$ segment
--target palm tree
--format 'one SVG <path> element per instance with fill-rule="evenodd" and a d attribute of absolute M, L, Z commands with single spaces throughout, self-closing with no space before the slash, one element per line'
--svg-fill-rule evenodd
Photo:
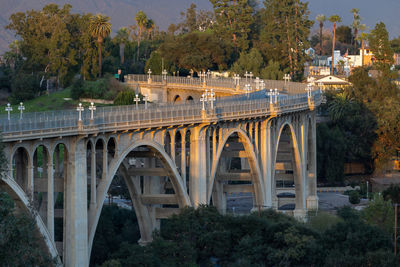
<path fill-rule="evenodd" d="M 138 33 L 137 40 L 138 44 L 137 57 L 138 62 L 139 60 L 139 53 L 141 37 L 144 29 L 146 27 L 148 20 L 146 14 L 141 10 L 136 14 L 135 18 L 138 28 Z"/>
<path fill-rule="evenodd" d="M 124 64 L 124 51 L 125 45 L 128 41 L 129 40 L 129 36 L 128 29 L 125 27 L 123 27 L 119 29 L 115 37 L 116 42 L 119 44 L 120 48 L 120 59 L 121 65 Z"/>
<path fill-rule="evenodd" d="M 362 60 L 361 65 L 362 67 L 364 64 L 364 56 L 365 44 L 365 40 L 367 40 L 368 36 L 368 34 L 363 32 L 366 30 L 366 26 L 365 24 L 361 24 L 359 27 L 361 34 L 356 38 L 361 41 L 362 47 L 362 51 L 361 56 Z"/>
<path fill-rule="evenodd" d="M 332 100 L 328 102 L 328 111 L 333 122 L 337 122 L 341 120 L 350 108 L 353 103 L 351 99 L 348 94 L 344 91 L 334 95 Z"/>
<path fill-rule="evenodd" d="M 326 16 L 322 14 L 321 14 L 317 16 L 316 19 L 320 24 L 319 23 L 320 29 L 320 56 L 322 55 L 322 41 L 323 35 L 322 37 L 324 23 L 326 20 Z"/>
<path fill-rule="evenodd" d="M 105 38 L 110 34 L 111 30 L 110 18 L 101 14 L 97 14 L 97 15 L 91 17 L 89 27 L 89 31 L 92 36 L 96 38 L 97 38 L 98 47 L 99 63 L 99 77 L 103 76 L 102 75 L 102 44 Z"/>
<path fill-rule="evenodd" d="M 350 11 L 353 15 L 353 21 L 352 25 L 354 32 L 354 50 L 356 54 L 357 48 L 357 38 L 360 25 L 361 19 L 360 15 L 359 14 L 359 10 L 356 8 L 354 8 Z"/>
<path fill-rule="evenodd" d="M 334 65 L 334 59 L 335 43 L 336 27 L 338 22 L 341 22 L 341 17 L 337 15 L 333 15 L 329 17 L 329 21 L 333 23 L 334 23 L 333 39 L 332 42 L 332 53 L 331 70 L 331 75 L 333 75 Z"/>
<path fill-rule="evenodd" d="M 148 36 L 149 40 L 151 36 L 152 38 L 152 34 L 151 34 L 155 27 L 155 24 L 153 20 L 151 19 L 150 18 L 147 22 L 146 28 L 148 33 Z"/>

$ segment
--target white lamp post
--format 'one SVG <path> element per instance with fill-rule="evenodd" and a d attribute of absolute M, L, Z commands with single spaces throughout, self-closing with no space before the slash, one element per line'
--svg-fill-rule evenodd
<path fill-rule="evenodd" d="M 244 75 L 246 78 L 246 84 L 248 81 L 249 73 L 246 71 Z"/>
<path fill-rule="evenodd" d="M 146 110 L 148 106 L 148 102 L 149 98 L 147 94 L 145 94 L 144 97 L 145 104 L 145 108 Z"/>
<path fill-rule="evenodd" d="M 202 109 L 204 112 L 205 108 L 205 103 L 207 100 L 204 93 L 203 93 L 200 99 L 200 102 L 202 102 Z"/>
<path fill-rule="evenodd" d="M 211 103 L 211 109 L 214 109 L 214 102 L 216 99 L 215 100 L 215 95 L 213 91 L 213 90 L 212 88 L 209 94 L 208 101 L 212 102 Z"/>
<path fill-rule="evenodd" d="M 7 111 L 8 115 L 8 120 L 10 120 L 10 112 L 13 110 L 10 104 L 11 103 L 8 103 L 6 109 L 5 107 L 5 111 Z"/>
<path fill-rule="evenodd" d="M 269 100 L 270 104 L 273 104 L 273 98 L 274 94 L 273 89 L 270 89 L 268 93 L 267 93 L 269 97 Z"/>
<path fill-rule="evenodd" d="M 78 115 L 79 113 L 78 121 L 82 121 L 82 113 L 84 110 L 84 106 L 83 108 L 82 103 L 79 103 L 78 108 L 77 106 Z"/>
<path fill-rule="evenodd" d="M 265 84 L 264 80 L 261 80 L 260 84 L 261 90 L 265 89 Z"/>
<path fill-rule="evenodd" d="M 138 103 L 140 100 L 139 96 L 137 95 L 139 94 L 136 94 L 134 100 L 136 103 L 136 109 L 138 109 Z"/>
<path fill-rule="evenodd" d="M 151 74 L 152 72 L 150 68 L 147 73 L 148 73 L 148 78 L 150 81 L 151 77 Z"/>
<path fill-rule="evenodd" d="M 207 78 L 209 79 L 211 76 L 211 71 L 209 69 L 207 72 Z"/>
<path fill-rule="evenodd" d="M 233 78 L 234 80 L 234 82 L 236 86 L 240 85 L 240 79 L 241 79 L 239 74 L 234 74 Z"/>
<path fill-rule="evenodd" d="M 290 75 L 289 74 L 285 74 L 283 78 L 284 78 L 285 84 L 291 80 Z"/>
<path fill-rule="evenodd" d="M 165 69 L 162 71 L 163 79 L 164 80 L 166 80 L 166 77 L 168 73 Z"/>
<path fill-rule="evenodd" d="M 311 93 L 313 89 L 312 83 L 308 83 L 306 89 L 305 89 L 307 92 L 307 97 L 310 98 L 311 98 Z"/>
<path fill-rule="evenodd" d="M 92 104 L 88 107 L 89 111 L 90 109 L 91 115 L 90 119 L 93 120 L 94 118 L 94 112 L 96 109 L 96 105 L 95 107 L 93 102 L 90 103 Z"/>
<path fill-rule="evenodd" d="M 254 76 L 252 72 L 249 73 L 250 81 L 251 81 L 253 76 Z"/>
<path fill-rule="evenodd" d="M 19 104 L 18 109 L 20 112 L 20 120 L 22 120 L 23 116 L 23 112 L 25 109 L 24 104 L 23 106 L 23 102 L 20 102 L 20 106 Z"/>
<path fill-rule="evenodd" d="M 277 104 L 279 94 L 278 89 L 275 88 L 274 92 L 275 98 L 275 104 Z"/>
<path fill-rule="evenodd" d="M 256 77 L 255 81 L 256 83 L 256 90 L 259 90 L 260 88 L 259 89 L 260 81 L 259 77 Z"/>

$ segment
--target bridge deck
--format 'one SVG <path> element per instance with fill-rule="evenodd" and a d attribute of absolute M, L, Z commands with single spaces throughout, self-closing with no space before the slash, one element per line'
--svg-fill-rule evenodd
<path fill-rule="evenodd" d="M 74 110 L 68 110 L 49 112 L 24 113 L 21 121 L 18 114 L 12 114 L 10 121 L 6 116 L 0 116 L 0 130 L 2 134 L 3 142 L 18 141 L 32 139 L 79 135 L 103 132 L 161 127 L 186 124 L 193 124 L 205 122 L 212 122 L 270 116 L 310 109 L 307 94 L 289 95 L 280 95 L 274 104 L 270 105 L 270 99 L 264 94 L 253 94 L 217 99 L 214 103 L 214 109 L 208 104 L 203 112 L 201 103 L 154 105 L 145 110 L 145 105 L 136 105 L 105 107 L 98 107 L 94 114 L 94 120 L 90 119 L 90 111 L 86 109 L 82 114 L 82 121 L 78 122 L 78 112 Z M 321 101 L 321 95 L 319 91 L 314 91 L 311 96 L 315 103 Z"/>

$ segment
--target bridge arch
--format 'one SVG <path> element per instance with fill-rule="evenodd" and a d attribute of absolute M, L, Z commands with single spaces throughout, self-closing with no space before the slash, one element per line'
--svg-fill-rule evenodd
<path fill-rule="evenodd" d="M 285 120 L 282 124 L 281 122 L 279 129 L 275 144 L 276 144 L 273 157 L 272 166 L 272 188 L 275 189 L 271 191 L 278 195 L 277 186 L 277 172 L 282 171 L 284 175 L 287 174 L 292 174 L 293 178 L 293 183 L 295 191 L 295 210 L 304 209 L 304 199 L 305 195 L 303 191 L 304 191 L 304 184 L 302 172 L 302 161 L 300 153 L 300 149 L 298 139 L 295 128 L 291 122 Z M 290 157 L 289 161 L 291 170 L 286 171 L 285 161 L 279 163 L 280 166 L 278 166 L 278 154 L 283 153 L 287 152 L 286 156 Z M 289 146 L 285 148 L 290 150 L 288 152 L 282 148 L 284 141 L 289 142 Z M 277 208 L 279 209 L 280 204 L 276 194 L 273 199 L 277 199 Z M 283 139 L 288 138 L 287 141 Z"/>
<path fill-rule="evenodd" d="M 194 101 L 194 98 L 193 97 L 189 95 L 186 99 L 186 103 L 189 103 Z"/>
<path fill-rule="evenodd" d="M 111 162 L 106 179 L 100 181 L 97 191 L 97 205 L 94 218 L 90 219 L 92 223 L 89 227 L 89 255 L 90 255 L 95 234 L 97 226 L 100 216 L 104 201 L 105 201 L 107 192 L 116 173 L 129 153 L 135 149 L 141 147 L 147 147 L 153 151 L 163 163 L 167 171 L 177 198 L 179 207 L 182 208 L 186 206 L 190 206 L 191 204 L 188 194 L 185 192 L 185 188 L 183 182 L 174 162 L 160 145 L 152 141 L 141 140 L 130 145 L 120 153 L 120 155 Z M 133 187 L 129 190 L 132 191 Z"/>
<path fill-rule="evenodd" d="M 229 138 L 235 134 L 237 134 L 239 138 L 240 142 L 244 146 L 244 150 L 247 155 L 247 158 L 250 166 L 251 180 L 253 184 L 254 190 L 254 197 L 255 203 L 252 204 L 260 207 L 265 205 L 265 195 L 263 183 L 261 170 L 254 150 L 250 140 L 245 131 L 241 129 L 233 129 L 224 135 L 219 144 L 216 153 L 216 157 L 212 163 L 210 181 L 207 192 L 208 192 L 207 200 L 209 204 L 213 193 L 216 178 L 217 168 L 220 162 L 222 153 L 226 144 L 227 144 Z"/>

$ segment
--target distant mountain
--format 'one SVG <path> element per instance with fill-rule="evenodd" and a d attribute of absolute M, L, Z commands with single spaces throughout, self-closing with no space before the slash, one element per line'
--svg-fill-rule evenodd
<path fill-rule="evenodd" d="M 180 12 L 185 10 L 189 7 L 191 3 L 195 3 L 199 9 L 211 9 L 212 6 L 208 0 L 71 0 L 67 1 L 63 0 L 0 0 L 0 54 L 6 51 L 10 42 L 15 39 L 14 34 L 4 29 L 4 26 L 8 24 L 10 15 L 19 11 L 24 11 L 32 9 L 40 9 L 45 5 L 51 3 L 55 3 L 61 6 L 67 3 L 71 4 L 73 8 L 73 12 L 86 13 L 102 13 L 111 17 L 112 30 L 114 33 L 121 27 L 135 24 L 134 17 L 138 10 L 143 10 L 149 17 L 153 19 L 162 30 L 166 30 L 171 23 L 177 23 L 180 19 Z M 400 35 L 400 20 L 398 19 L 400 8 L 400 0 L 337 0 L 333 1 L 323 0 L 309 0 L 309 6 L 311 13 L 311 19 L 315 18 L 317 14 L 324 14 L 327 16 L 334 14 L 339 14 L 343 19 L 342 24 L 350 24 L 352 20 L 352 15 L 349 11 L 353 8 L 359 8 L 364 23 L 371 28 L 379 21 L 385 22 L 392 38 Z M 329 21 L 326 26 L 331 27 Z M 261 4 L 264 1 L 258 0 Z"/>

